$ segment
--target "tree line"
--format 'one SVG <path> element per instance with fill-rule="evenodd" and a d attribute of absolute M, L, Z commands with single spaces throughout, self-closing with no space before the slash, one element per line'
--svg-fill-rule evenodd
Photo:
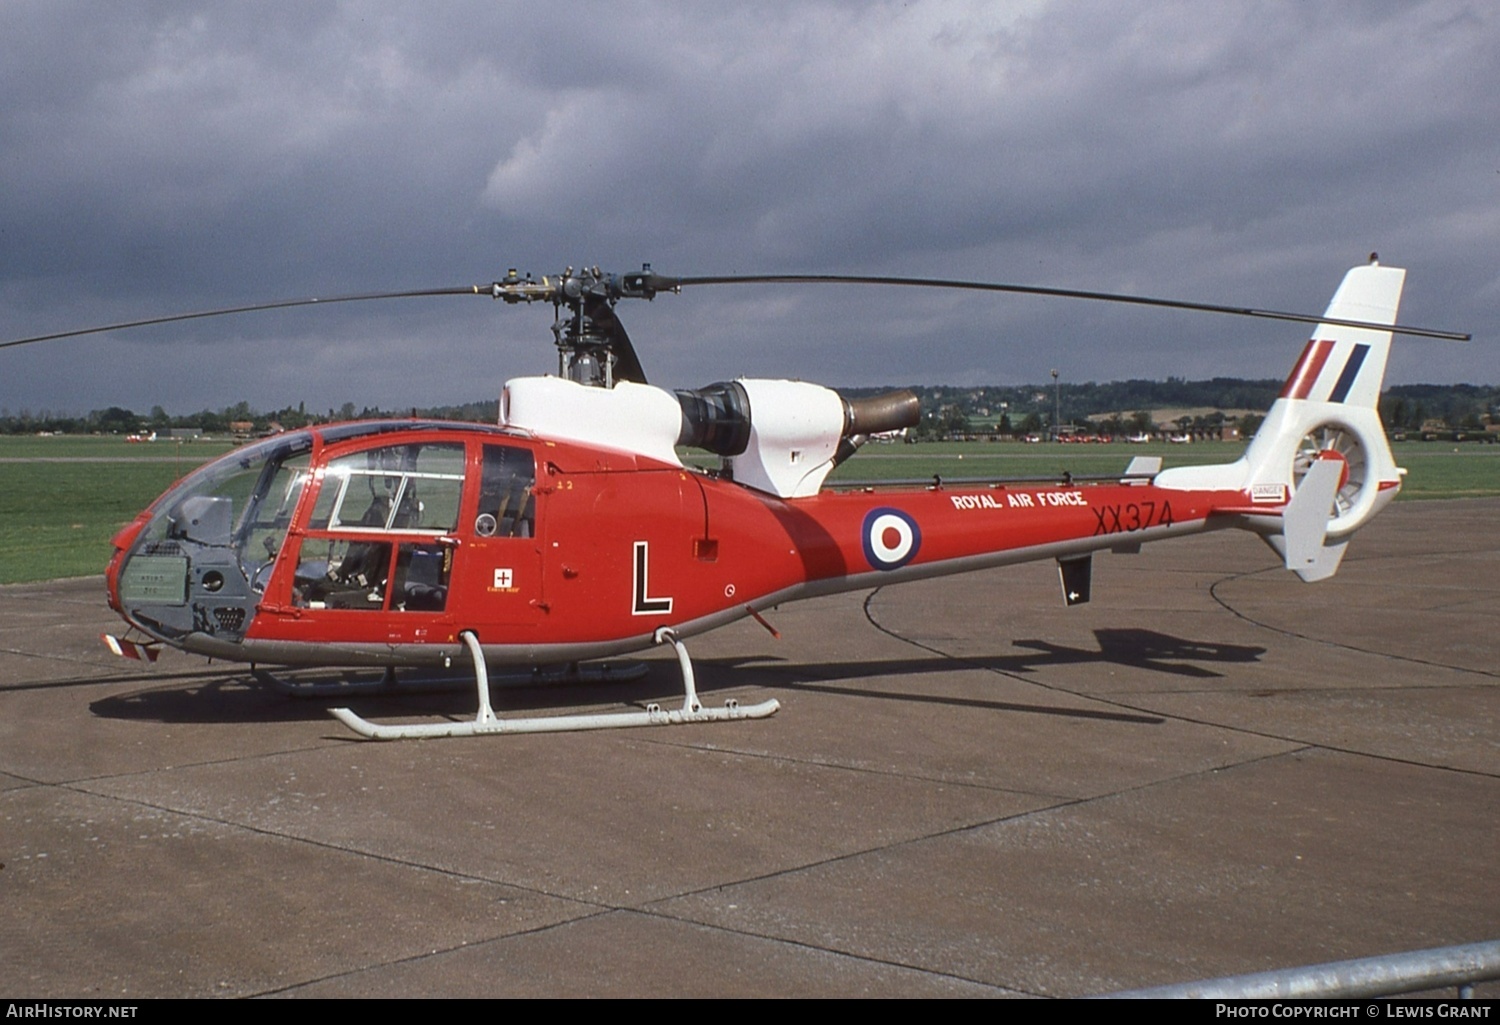
<path fill-rule="evenodd" d="M 1175 429 L 1201 435 L 1215 435 L 1231 424 L 1243 435 L 1252 434 L 1284 385 L 1280 379 L 1216 378 L 1198 381 L 1170 378 L 1164 381 L 1130 380 L 1120 382 L 968 387 L 910 386 L 922 402 L 923 421 L 917 432 L 920 438 L 983 434 L 1020 435 L 1049 432 L 1056 422 L 1064 428 L 1111 435 L 1152 433 L 1159 424 L 1158 411 L 1169 409 L 1205 409 L 1211 412 L 1170 420 Z M 1487 424 L 1500 422 L 1500 385 L 1393 385 L 1382 394 L 1381 415 L 1390 431 L 1417 433 L 1424 429 L 1481 432 Z M 847 389 L 850 396 L 876 393 L 883 389 Z"/>
<path fill-rule="evenodd" d="M 1230 421 L 1246 432 L 1245 413 L 1258 414 L 1268 410 L 1283 385 L 1279 379 L 1214 378 L 1198 381 L 1170 378 L 1164 381 L 1151 380 L 963 387 L 932 385 L 909 386 L 919 397 L 924 414 L 919 434 L 940 436 L 974 433 L 1023 434 L 1050 430 L 1055 424 L 1117 434 L 1150 432 L 1155 410 L 1198 408 L 1216 410 L 1183 428 L 1212 431 Z M 260 433 L 334 421 L 412 416 L 437 419 L 494 423 L 498 417 L 498 401 L 488 400 L 445 406 L 384 409 L 347 402 L 325 412 L 309 411 L 304 403 L 262 412 L 244 401 L 222 409 L 174 415 L 157 405 L 143 415 L 116 405 L 79 416 L 43 410 L 0 410 L 0 434 L 132 434 L 194 429 L 207 434 Z M 1450 430 L 1480 431 L 1489 423 L 1500 422 L 1500 385 L 1395 385 L 1382 393 L 1381 416 L 1391 430 L 1414 432 L 1437 424 Z M 852 388 L 839 390 L 850 397 L 875 394 L 891 388 Z"/>

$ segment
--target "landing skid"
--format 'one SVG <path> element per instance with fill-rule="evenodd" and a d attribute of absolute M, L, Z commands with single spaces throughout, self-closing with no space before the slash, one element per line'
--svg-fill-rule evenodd
<path fill-rule="evenodd" d="M 468 690 L 473 686 L 472 680 L 463 676 L 398 677 L 393 667 L 388 667 L 378 679 L 348 678 L 336 681 L 303 682 L 284 679 L 263 669 L 252 668 L 251 673 L 256 680 L 281 693 L 298 698 L 324 698 L 348 695 L 363 696 L 453 693 Z M 641 679 L 649 669 L 642 661 L 588 664 L 573 663 L 563 666 L 539 667 L 527 671 L 506 673 L 490 677 L 491 684 L 505 687 L 538 686 L 558 684 L 626 682 Z"/>
<path fill-rule="evenodd" d="M 662 710 L 657 704 L 649 704 L 644 711 L 500 719 L 492 710 L 489 693 L 490 679 L 477 636 L 471 631 L 463 631 L 460 635 L 473 660 L 479 707 L 474 721 L 383 726 L 371 723 L 346 708 L 331 709 L 331 713 L 358 734 L 369 739 L 382 740 L 457 737 L 507 733 L 540 733 L 683 724 L 694 722 L 718 722 L 769 717 L 781 707 L 775 698 L 755 705 L 742 707 L 732 698 L 722 708 L 704 708 L 698 700 L 691 661 L 686 649 L 671 630 L 662 627 L 654 637 L 658 644 L 669 643 L 675 649 L 683 679 L 685 698 L 681 709 Z"/>

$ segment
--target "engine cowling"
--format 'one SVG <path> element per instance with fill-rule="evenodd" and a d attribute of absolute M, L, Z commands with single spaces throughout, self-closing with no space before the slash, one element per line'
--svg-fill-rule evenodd
<path fill-rule="evenodd" d="M 804 381 L 741 379 L 677 393 L 683 416 L 678 443 L 704 448 L 724 457 L 726 471 L 739 483 L 783 497 L 801 497 L 816 494 L 828 473 L 851 454 L 871 435 L 916 425 L 920 416 L 917 398 L 910 390 L 848 401 L 830 389 Z"/>
<path fill-rule="evenodd" d="M 518 378 L 508 381 L 501 401 L 501 425 L 533 431 L 539 435 L 603 446 L 640 454 L 673 465 L 680 465 L 675 446 L 700 447 L 723 457 L 725 472 L 739 483 L 783 497 L 815 495 L 829 472 L 858 448 L 870 435 L 915 426 L 920 415 L 917 397 L 908 390 L 848 401 L 829 388 L 799 381 L 743 379 L 672 393 L 647 385 L 622 382 L 609 389 L 587 386 L 561 378 Z"/>

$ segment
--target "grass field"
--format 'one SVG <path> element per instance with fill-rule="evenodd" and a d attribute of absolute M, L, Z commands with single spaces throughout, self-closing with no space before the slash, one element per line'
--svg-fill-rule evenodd
<path fill-rule="evenodd" d="M 1139 445 L 982 443 L 936 443 L 916 445 L 868 445 L 834 472 L 834 480 L 879 480 L 939 476 L 946 478 L 992 476 L 1011 478 L 1059 478 L 1065 470 L 1075 476 L 1120 474 L 1134 456 L 1162 456 L 1164 466 L 1234 461 L 1243 451 L 1243 443 L 1176 445 L 1157 443 Z"/>
<path fill-rule="evenodd" d="M 1106 475 L 1121 472 L 1134 455 L 1161 456 L 1165 466 L 1231 462 L 1243 454 L 1245 442 L 1179 444 L 1155 443 L 1133 445 L 982 443 L 937 443 L 912 446 L 868 445 L 835 472 L 833 480 L 913 478 L 938 474 L 946 478 L 996 476 L 1011 478 L 1058 477 L 1066 470 L 1075 476 Z M 1408 470 L 1399 500 L 1500 496 L 1500 446 L 1469 443 L 1464 445 L 1411 441 L 1392 445 L 1397 464 Z"/>
<path fill-rule="evenodd" d="M 1460 445 L 1418 442 L 1401 442 L 1392 445 L 1397 464 L 1408 470 L 1399 499 L 1442 499 L 1466 497 L 1487 497 L 1500 495 L 1500 445 Z"/>
<path fill-rule="evenodd" d="M 0 584 L 100 574 L 110 554 L 110 538 L 182 474 L 230 449 L 226 442 L 129 444 L 118 438 L 88 437 L 0 438 Z M 1166 466 L 1231 461 L 1244 449 L 1242 443 L 1111 445 L 982 443 L 868 446 L 838 470 L 835 479 L 850 480 L 943 477 L 1060 477 L 1065 470 L 1077 476 L 1119 473 L 1134 455 L 1161 455 Z M 1408 469 L 1401 500 L 1500 496 L 1500 446 L 1405 442 L 1394 445 L 1398 464 Z"/>
<path fill-rule="evenodd" d="M 132 444 L 110 437 L 0 438 L 0 584 L 102 573 L 110 553 L 109 539 L 180 476 L 232 447 L 224 442 Z"/>

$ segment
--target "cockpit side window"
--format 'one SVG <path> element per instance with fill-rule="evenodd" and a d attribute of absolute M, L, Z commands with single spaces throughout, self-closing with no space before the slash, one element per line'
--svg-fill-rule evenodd
<path fill-rule="evenodd" d="M 475 533 L 481 536 L 527 538 L 535 536 L 535 461 L 533 453 L 528 449 L 515 446 L 486 444 L 483 448 L 483 458 L 479 504 L 474 526 Z"/>
<path fill-rule="evenodd" d="M 345 455 L 332 460 L 324 472 L 322 484 L 309 526 L 312 530 L 348 530 L 436 534 L 452 531 L 457 525 L 464 478 L 464 445 L 458 442 L 433 442 L 389 446 Z"/>
<path fill-rule="evenodd" d="M 305 452 L 281 462 L 267 462 L 260 474 L 253 492 L 244 503 L 241 515 L 234 532 L 235 546 L 240 555 L 242 565 L 263 563 L 262 570 L 269 569 L 269 563 L 276 555 L 285 536 L 308 476 L 309 456 Z M 264 588 L 264 571 L 256 579 L 257 591 Z"/>
<path fill-rule="evenodd" d="M 465 475 L 465 445 L 461 442 L 414 442 L 362 450 L 332 459 L 324 470 L 295 572 L 292 604 L 316 609 L 441 611 L 444 606 L 452 552 L 437 536 L 452 532 L 457 526 Z M 426 535 L 434 540 L 371 537 L 370 535 Z"/>

